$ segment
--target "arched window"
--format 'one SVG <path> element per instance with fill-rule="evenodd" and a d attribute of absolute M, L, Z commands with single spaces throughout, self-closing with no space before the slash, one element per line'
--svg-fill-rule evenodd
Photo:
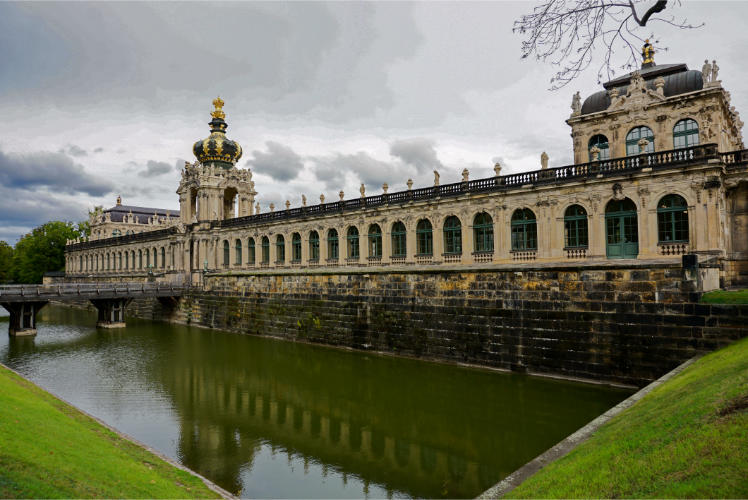
<path fill-rule="evenodd" d="M 127 251 L 125 251 L 124 256 L 124 269 L 129 269 L 129 252 Z"/>
<path fill-rule="evenodd" d="M 673 141 L 674 149 L 684 148 L 694 146 L 699 144 L 699 131 L 697 122 L 692 119 L 683 119 L 676 123 L 673 130 Z"/>
<path fill-rule="evenodd" d="M 264 264 L 269 264 L 270 259 L 270 255 L 269 248 L 270 248 L 269 239 L 267 236 L 263 236 L 261 243 L 262 250 L 261 253 L 261 262 Z"/>
<path fill-rule="evenodd" d="M 474 233 L 474 248 L 475 252 L 492 252 L 494 247 L 493 221 L 489 214 L 485 212 L 481 212 L 474 217 L 473 225 Z"/>
<path fill-rule="evenodd" d="M 132 269 L 135 269 L 136 267 L 136 255 L 134 250 L 132 250 L 131 253 L 131 265 Z"/>
<path fill-rule="evenodd" d="M 678 195 L 672 194 L 666 196 L 661 199 L 657 206 L 658 230 L 659 243 L 668 242 L 689 242 L 688 213 L 688 207 L 685 199 Z"/>
<path fill-rule="evenodd" d="M 433 234 L 432 225 L 428 219 L 422 219 L 418 221 L 416 228 L 416 254 L 428 256 L 433 254 Z"/>
<path fill-rule="evenodd" d="M 235 241 L 235 265 L 240 266 L 241 266 L 242 262 L 242 244 L 241 239 L 237 238 Z"/>
<path fill-rule="evenodd" d="M 223 267 L 228 267 L 230 263 L 230 248 L 228 240 L 224 240 L 223 243 Z"/>
<path fill-rule="evenodd" d="M 352 259 L 359 259 L 359 230 L 354 226 L 350 226 L 347 232 L 347 258 Z"/>
<path fill-rule="evenodd" d="M 572 205 L 565 210 L 564 221 L 565 243 L 565 248 L 586 248 L 588 245 L 588 225 L 586 209 L 579 205 Z"/>
<path fill-rule="evenodd" d="M 110 268 L 110 256 L 108 252 L 106 255 L 106 265 L 105 270 L 109 270 Z"/>
<path fill-rule="evenodd" d="M 302 246 L 301 237 L 299 233 L 292 233 L 292 262 L 300 262 L 302 255 Z"/>
<path fill-rule="evenodd" d="M 157 262 L 157 252 L 156 248 L 153 248 L 152 250 L 153 262 L 153 268 L 157 268 L 158 267 Z"/>
<path fill-rule="evenodd" d="M 285 240 L 283 235 L 278 235 L 276 239 L 276 263 L 284 263 L 285 259 Z"/>
<path fill-rule="evenodd" d="M 459 218 L 455 216 L 450 216 L 445 220 L 443 229 L 444 235 L 444 249 L 446 254 L 450 254 L 457 255 L 462 253 L 461 240 L 461 224 Z"/>
<path fill-rule="evenodd" d="M 79 256 L 79 268 L 78 270 L 80 271 L 84 269 L 83 264 L 83 256 Z"/>
<path fill-rule="evenodd" d="M 165 247 L 161 247 L 161 268 L 165 268 L 166 266 L 166 258 Z"/>
<path fill-rule="evenodd" d="M 248 265 L 253 266 L 255 263 L 256 258 L 255 251 L 255 242 L 254 238 L 250 237 L 248 240 Z"/>
<path fill-rule="evenodd" d="M 392 257 L 405 257 L 407 252 L 406 239 L 406 229 L 404 224 L 400 221 L 393 224 L 391 233 L 392 241 Z"/>
<path fill-rule="evenodd" d="M 512 251 L 516 251 L 537 250 L 537 226 L 534 213 L 528 209 L 519 209 L 514 212 L 511 221 L 511 239 Z"/>
<path fill-rule="evenodd" d="M 627 156 L 637 155 L 640 154 L 640 149 L 638 143 L 642 138 L 647 139 L 649 142 L 645 149 L 645 153 L 652 153 L 655 151 L 654 146 L 654 135 L 651 129 L 645 126 L 638 126 L 629 131 L 626 137 L 626 152 Z"/>
<path fill-rule="evenodd" d="M 605 212 L 606 228 L 606 254 L 608 258 L 636 258 L 638 254 L 638 234 L 636 205 L 628 198 L 621 200 L 612 200 L 607 203 Z"/>
<path fill-rule="evenodd" d="M 143 259 L 142 250 L 139 250 L 138 253 L 138 269 L 142 269 L 143 267 Z"/>
<path fill-rule="evenodd" d="M 369 257 L 378 258 L 382 258 L 382 232 L 380 226 L 377 224 L 373 224 L 369 226 L 368 237 L 368 253 Z"/>
<path fill-rule="evenodd" d="M 593 147 L 597 147 L 599 150 L 598 160 L 606 160 L 610 158 L 610 151 L 609 144 L 608 140 L 606 136 L 601 134 L 597 134 L 590 138 L 588 143 L 589 161 L 593 161 L 593 157 L 591 152 L 589 152 Z"/>
<path fill-rule="evenodd" d="M 147 249 L 144 251 L 146 259 L 146 263 L 145 264 L 146 268 L 150 268 L 151 266 L 151 262 L 150 257 L 151 255 L 149 250 Z"/>
<path fill-rule="evenodd" d="M 334 229 L 330 229 L 327 234 L 328 253 L 327 258 L 329 260 L 338 260 L 339 256 L 339 243 L 338 232 Z"/>
<path fill-rule="evenodd" d="M 314 261 L 315 262 L 319 261 L 319 252 L 320 248 L 319 241 L 319 235 L 317 231 L 311 231 L 309 235 L 309 257 L 310 261 Z"/>
<path fill-rule="evenodd" d="M 122 270 L 122 266 L 123 262 L 122 258 L 122 254 L 120 251 L 118 254 L 118 266 L 117 266 L 119 270 Z"/>

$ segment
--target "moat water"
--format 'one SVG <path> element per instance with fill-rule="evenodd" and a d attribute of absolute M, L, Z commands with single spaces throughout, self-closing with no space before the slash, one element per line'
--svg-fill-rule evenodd
<path fill-rule="evenodd" d="M 290 498 L 473 497 L 632 393 L 628 390 L 425 362 L 132 319 L 123 330 L 96 329 L 94 313 L 47 306 L 39 317 L 37 337 L 13 339 L 6 334 L 7 318 L 0 325 L 0 361 L 50 391 L 140 441 L 200 473 L 226 489 L 243 497 Z"/>

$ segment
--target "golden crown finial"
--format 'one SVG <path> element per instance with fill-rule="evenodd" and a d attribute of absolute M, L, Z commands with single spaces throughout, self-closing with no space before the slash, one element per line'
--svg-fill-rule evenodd
<path fill-rule="evenodd" d="M 214 104 L 215 110 L 210 114 L 214 118 L 221 119 L 225 119 L 225 114 L 222 109 L 224 102 L 220 97 L 218 97 L 212 101 L 213 106 Z"/>
<path fill-rule="evenodd" d="M 649 43 L 649 39 L 646 39 L 642 51 L 643 64 L 654 64 L 654 55 L 655 51 L 653 46 Z"/>

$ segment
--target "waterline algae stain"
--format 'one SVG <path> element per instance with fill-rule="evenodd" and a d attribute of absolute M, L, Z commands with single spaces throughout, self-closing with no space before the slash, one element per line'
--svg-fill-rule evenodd
<path fill-rule="evenodd" d="M 40 316 L 39 333 L 34 339 L 0 337 L 0 361 L 54 393 L 243 497 L 473 497 L 628 395 L 627 390 L 429 363 L 173 325 L 128 319 L 127 328 L 119 331 L 96 330 L 94 316 L 86 312 L 50 307 Z M 315 329 L 314 318 L 302 318 L 302 328 Z"/>

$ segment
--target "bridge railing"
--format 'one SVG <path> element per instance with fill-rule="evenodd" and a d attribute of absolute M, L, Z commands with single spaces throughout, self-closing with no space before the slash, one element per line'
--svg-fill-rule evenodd
<path fill-rule="evenodd" d="M 153 294 L 180 294 L 188 287 L 164 283 L 149 283 L 126 282 L 122 283 L 74 283 L 27 285 L 0 285 L 0 302 L 5 298 L 34 297 L 45 298 L 100 295 L 124 295 L 133 296 Z"/>

